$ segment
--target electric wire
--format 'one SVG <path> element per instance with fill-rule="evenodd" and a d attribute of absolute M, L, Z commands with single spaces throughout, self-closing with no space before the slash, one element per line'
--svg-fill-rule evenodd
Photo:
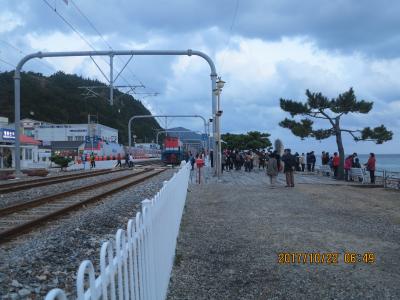
<path fill-rule="evenodd" d="M 80 37 L 92 50 L 97 51 L 97 50 L 75 27 L 62 15 L 56 10 L 56 8 L 51 5 L 47 0 L 43 0 L 51 10 L 55 12 L 64 22 L 65 23 Z M 104 62 L 110 66 L 110 64 L 105 58 L 101 57 L 100 57 Z M 125 78 L 121 76 L 122 79 L 128 84 L 129 84 Z"/>
<path fill-rule="evenodd" d="M 12 48 L 17 51 L 21 54 L 23 55 L 27 55 L 27 53 L 23 51 L 19 48 L 7 41 L 0 39 L 0 43 L 1 42 L 11 48 Z M 44 62 L 45 61 L 40 60 L 36 60 L 33 62 L 38 62 L 40 63 L 47 68 L 52 71 L 53 71 L 57 70 L 49 64 Z"/>
<path fill-rule="evenodd" d="M 73 0 L 70 0 L 70 1 L 74 7 L 78 12 L 87 22 L 92 28 L 99 36 L 108 47 L 110 50 L 114 50 L 112 46 L 110 44 L 104 37 L 103 35 L 96 27 L 86 15 Z M 136 74 L 134 74 L 132 70 L 127 65 L 127 69 L 131 74 L 132 76 L 136 78 L 136 79 L 140 84 L 140 85 L 150 89 L 151 91 L 152 89 L 143 84 L 143 82 L 138 78 Z M 118 58 L 124 65 L 125 63 L 121 57 L 117 56 L 117 60 Z M 122 75 L 121 78 L 123 78 Z"/>
<path fill-rule="evenodd" d="M 16 66 L 9 62 L 5 60 L 0 58 L 0 61 L 3 62 L 3 63 L 8 65 L 14 68 L 15 70 Z"/>
<path fill-rule="evenodd" d="M 239 5 L 239 0 L 236 0 L 236 2 L 234 12 L 229 30 L 228 37 L 228 39 L 224 48 L 223 49 L 224 52 L 229 46 L 231 41 L 231 40 L 233 29 L 237 17 Z M 220 72 L 222 72 L 225 60 L 225 54 L 223 51 L 223 57 L 222 55 L 221 61 L 221 65 Z"/>

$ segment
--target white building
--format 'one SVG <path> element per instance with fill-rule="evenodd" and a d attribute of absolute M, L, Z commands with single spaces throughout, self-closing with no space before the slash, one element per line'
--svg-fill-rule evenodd
<path fill-rule="evenodd" d="M 54 124 L 40 125 L 35 128 L 35 133 L 34 135 L 35 139 L 40 140 L 45 144 L 52 141 L 84 141 L 88 139 L 88 137 L 96 137 L 108 142 L 113 142 L 118 143 L 118 130 L 101 124 L 94 123 L 89 126 L 86 124 Z"/>
<path fill-rule="evenodd" d="M 15 167 L 15 124 L 8 124 L 8 118 L 0 117 L 0 169 L 13 168 Z M 21 157 L 21 168 L 28 168 L 35 165 L 39 162 L 39 156 L 38 154 L 39 150 L 38 146 L 40 142 L 29 136 L 22 134 L 21 133 L 20 137 Z"/>

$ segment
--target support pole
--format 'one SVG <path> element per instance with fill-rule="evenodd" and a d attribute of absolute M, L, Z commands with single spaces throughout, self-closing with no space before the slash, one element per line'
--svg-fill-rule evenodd
<path fill-rule="evenodd" d="M 221 166 L 218 163 L 218 154 L 217 156 L 218 151 L 218 147 L 217 140 L 216 135 L 217 137 L 216 126 L 216 117 L 217 119 L 216 112 L 217 112 L 216 107 L 217 104 L 215 92 L 216 88 L 216 83 L 217 75 L 215 74 L 216 75 L 211 74 L 211 78 L 212 86 L 211 90 L 212 92 L 212 118 L 213 116 L 212 129 L 214 142 L 212 147 L 213 151 L 213 158 L 215 173 L 218 177 L 219 171 Z"/>
<path fill-rule="evenodd" d="M 113 55 L 110 55 L 110 105 L 112 105 L 114 104 L 113 93 L 114 86 L 113 75 Z"/>
<path fill-rule="evenodd" d="M 21 174 L 20 155 L 21 157 L 20 142 L 20 82 L 21 78 L 19 70 L 16 69 L 14 78 L 15 100 L 15 116 L 14 120 L 15 126 L 15 163 L 16 177 L 18 178 Z"/>

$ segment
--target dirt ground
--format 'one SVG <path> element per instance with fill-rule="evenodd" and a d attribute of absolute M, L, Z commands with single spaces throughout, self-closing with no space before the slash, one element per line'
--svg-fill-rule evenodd
<path fill-rule="evenodd" d="M 223 183 L 210 182 L 203 185 L 191 185 L 182 222 L 168 298 L 173 299 L 400 299 L 400 191 L 380 188 L 363 188 L 349 186 L 323 178 L 296 176 L 296 187 L 285 188 L 280 177 L 278 187 L 270 188 L 263 173 L 232 172 L 224 175 Z M 303 261 L 311 252 L 326 256 L 337 254 L 337 263 L 311 263 L 309 258 Z M 301 253 L 300 260 L 289 259 L 287 263 L 279 263 L 279 253 Z M 363 262 L 363 253 L 372 253 L 376 260 L 371 263 Z M 355 253 L 355 263 L 346 263 L 344 253 Z M 352 254 L 346 254 L 350 262 Z"/>

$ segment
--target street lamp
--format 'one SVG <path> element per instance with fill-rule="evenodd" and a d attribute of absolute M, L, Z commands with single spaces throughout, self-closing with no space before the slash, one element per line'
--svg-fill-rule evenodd
<path fill-rule="evenodd" d="M 214 93 L 217 97 L 217 107 L 215 117 L 216 122 L 215 123 L 215 132 L 216 130 L 215 142 L 217 145 L 216 166 L 216 171 L 218 179 L 220 179 L 221 173 L 222 164 L 221 147 L 221 143 L 220 122 L 220 118 L 222 114 L 222 110 L 220 108 L 220 96 L 225 83 L 219 76 L 216 82 L 217 87 L 214 91 Z"/>

